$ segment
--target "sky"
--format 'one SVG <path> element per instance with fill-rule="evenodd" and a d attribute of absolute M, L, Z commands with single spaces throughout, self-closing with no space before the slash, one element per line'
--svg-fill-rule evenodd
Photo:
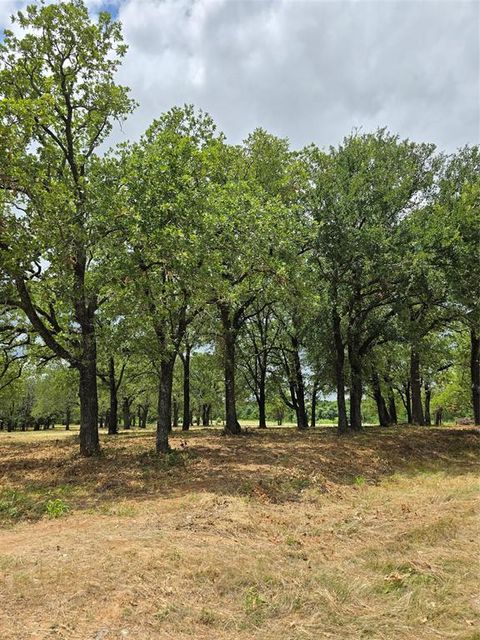
<path fill-rule="evenodd" d="M 371 131 L 384 126 L 403 137 L 434 143 L 442 150 L 450 152 L 463 145 L 480 143 L 480 0 L 236 0 L 86 0 L 93 14 L 100 9 L 109 9 L 122 22 L 125 41 L 130 46 L 117 80 L 129 86 L 139 106 L 121 128 L 115 127 L 111 142 L 137 139 L 154 119 L 171 106 L 192 103 L 211 114 L 230 142 L 238 143 L 258 126 L 290 140 L 294 149 L 313 142 L 322 147 L 337 144 L 353 130 Z M 17 0 L 0 0 L 0 28 L 8 27 L 8 15 L 27 3 Z"/>

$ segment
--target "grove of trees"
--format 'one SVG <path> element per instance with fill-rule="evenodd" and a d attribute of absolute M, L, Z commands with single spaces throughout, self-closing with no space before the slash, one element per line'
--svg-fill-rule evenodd
<path fill-rule="evenodd" d="M 127 118 L 135 106 L 127 88 L 116 83 L 116 72 L 125 53 L 120 24 L 103 12 L 93 21 L 81 0 L 47 5 L 32 5 L 15 17 L 15 31 L 6 31 L 0 51 L 0 428 L 46 428 L 54 421 L 80 421 L 80 453 L 88 457 L 99 453 L 99 425 L 111 433 L 157 421 L 156 452 L 168 452 L 171 427 L 222 422 L 227 435 L 241 433 L 239 418 L 258 419 L 259 425 L 293 419 L 301 431 L 323 419 L 337 419 L 340 434 L 360 430 L 365 421 L 387 426 L 402 422 L 424 425 L 470 415 L 480 425 L 480 147 L 470 145 L 449 156 L 432 145 L 405 140 L 383 128 L 372 133 L 352 132 L 337 147 L 292 149 L 287 141 L 258 128 L 240 145 L 229 144 L 209 115 L 189 105 L 160 114 L 138 141 L 104 150 L 114 123 Z"/>

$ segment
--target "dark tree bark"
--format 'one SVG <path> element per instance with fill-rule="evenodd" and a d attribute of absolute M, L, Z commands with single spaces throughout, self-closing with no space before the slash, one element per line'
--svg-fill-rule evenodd
<path fill-rule="evenodd" d="M 68 431 L 70 430 L 71 414 L 71 409 L 69 408 L 67 408 L 65 412 L 65 430 Z"/>
<path fill-rule="evenodd" d="M 387 408 L 385 400 L 382 393 L 379 376 L 375 369 L 372 373 L 371 381 L 374 398 L 376 403 L 380 426 L 387 427 L 390 423 L 390 417 Z"/>
<path fill-rule="evenodd" d="M 232 318 L 228 306 L 223 304 L 219 304 L 220 315 L 222 323 L 223 335 L 224 359 L 225 400 L 225 433 L 235 435 L 241 433 L 241 428 L 237 418 L 236 406 L 235 383 L 235 353 L 237 332 Z"/>
<path fill-rule="evenodd" d="M 261 370 L 258 382 L 258 395 L 256 396 L 258 408 L 259 418 L 259 429 L 267 429 L 266 412 L 266 371 Z"/>
<path fill-rule="evenodd" d="M 205 426 L 209 426 L 210 424 L 210 420 L 211 404 L 207 403 L 205 403 L 204 405 L 203 403 L 202 414 L 202 425 Z"/>
<path fill-rule="evenodd" d="M 138 420 L 139 428 L 146 428 L 149 408 L 148 404 L 143 405 L 139 404 L 138 407 Z"/>
<path fill-rule="evenodd" d="M 431 426 L 431 414 L 430 410 L 431 400 L 431 388 L 429 384 L 425 383 L 424 387 L 425 391 L 425 412 L 424 417 L 425 425 L 430 426 Z"/>
<path fill-rule="evenodd" d="M 407 414 L 407 420 L 408 424 L 412 424 L 412 413 L 411 390 L 411 384 L 409 379 L 405 387 L 405 406 Z"/>
<path fill-rule="evenodd" d="M 442 407 L 438 407 L 435 413 L 435 426 L 440 426 L 442 425 L 443 413 L 443 409 Z"/>
<path fill-rule="evenodd" d="M 305 402 L 305 391 L 303 375 L 300 358 L 298 340 L 295 336 L 291 337 L 293 361 L 293 368 L 296 400 L 295 407 L 297 423 L 297 429 L 301 431 L 308 429 L 308 420 Z"/>
<path fill-rule="evenodd" d="M 410 379 L 411 401 L 411 422 L 415 425 L 424 425 L 425 423 L 423 408 L 422 403 L 421 390 L 422 384 L 420 372 L 420 360 L 418 352 L 412 348 L 410 358 Z"/>
<path fill-rule="evenodd" d="M 98 419 L 97 375 L 96 366 L 96 356 L 93 350 L 92 358 L 86 361 L 80 366 L 79 371 L 80 382 L 79 385 L 80 410 L 80 451 L 83 456 L 90 456 L 98 454 L 99 450 Z"/>
<path fill-rule="evenodd" d="M 315 429 L 316 425 L 316 407 L 317 403 L 318 385 L 318 381 L 315 376 L 313 383 L 311 403 L 311 416 L 310 427 Z"/>
<path fill-rule="evenodd" d="M 361 358 L 356 349 L 355 344 L 349 344 L 348 349 L 350 369 L 351 371 L 350 396 L 350 429 L 354 431 L 360 431 L 362 428 L 361 404 L 363 392 L 362 375 L 362 367 Z"/>
<path fill-rule="evenodd" d="M 332 316 L 332 323 L 335 351 L 335 372 L 337 395 L 338 427 L 338 432 L 342 434 L 348 432 L 348 425 L 345 394 L 345 376 L 344 372 L 345 352 L 345 348 L 341 332 L 341 324 L 340 317 L 337 311 L 333 309 Z"/>
<path fill-rule="evenodd" d="M 396 406 L 394 392 L 392 387 L 390 385 L 388 395 L 388 401 L 389 405 L 388 410 L 391 424 L 396 425 L 398 421 Z"/>
<path fill-rule="evenodd" d="M 173 401 L 173 409 L 172 426 L 174 427 L 178 427 L 178 419 L 179 413 L 178 402 L 176 398 L 174 398 Z"/>
<path fill-rule="evenodd" d="M 124 429 L 129 430 L 131 426 L 131 419 L 130 406 L 131 402 L 129 398 L 124 396 L 122 405 L 123 419 Z"/>
<path fill-rule="evenodd" d="M 113 356 L 109 360 L 109 387 L 110 405 L 109 410 L 108 433 L 110 435 L 116 435 L 118 432 L 118 408 L 117 387 L 117 383 L 115 375 L 115 364 Z"/>
<path fill-rule="evenodd" d="M 472 328 L 470 335 L 471 342 L 470 357 L 471 386 L 472 400 L 472 405 L 475 425 L 480 425 L 480 335 Z"/>
<path fill-rule="evenodd" d="M 167 359 L 162 360 L 160 367 L 160 375 L 158 391 L 157 421 L 156 444 L 156 449 L 157 453 L 167 453 L 170 449 L 168 438 L 169 433 L 171 429 L 172 415 L 172 392 L 175 358 L 175 354 Z"/>
<path fill-rule="evenodd" d="M 190 406 L 190 369 L 191 347 L 187 342 L 185 352 L 181 357 L 183 365 L 183 409 L 182 430 L 186 432 L 189 428 L 191 423 Z"/>

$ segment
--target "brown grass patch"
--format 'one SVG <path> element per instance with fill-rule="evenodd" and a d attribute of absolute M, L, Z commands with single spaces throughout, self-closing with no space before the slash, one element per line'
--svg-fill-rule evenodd
<path fill-rule="evenodd" d="M 295 640 L 333 638 L 352 639 L 473 639 L 478 636 L 477 566 L 478 542 L 478 433 L 464 429 L 408 429 L 389 430 L 368 429 L 358 436 L 340 439 L 328 428 L 305 434 L 279 429 L 232 439 L 201 430 L 172 437 L 175 453 L 161 459 L 152 454 L 153 433 L 137 432 L 103 440 L 103 455 L 95 461 L 78 457 L 74 437 L 39 437 L 35 434 L 0 435 L 2 487 L 0 494 L 0 514 L 6 527 L 1 534 L 0 571 L 0 639 L 5 640 L 59 638 L 71 640 L 129 638 L 137 640 L 177 638 Z"/>

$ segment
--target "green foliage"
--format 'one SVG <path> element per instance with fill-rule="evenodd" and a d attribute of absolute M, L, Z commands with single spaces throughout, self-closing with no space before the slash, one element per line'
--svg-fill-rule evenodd
<path fill-rule="evenodd" d="M 172 387 L 176 409 L 183 404 L 183 368 L 176 358 L 190 352 L 191 409 L 198 413 L 208 406 L 211 418 L 236 423 L 236 416 L 254 420 L 265 397 L 269 419 L 305 421 L 315 397 L 327 397 L 336 389 L 337 401 L 319 401 L 317 419 L 338 420 L 341 428 L 361 428 L 361 417 L 374 423 L 385 399 L 403 418 L 413 394 L 432 399 L 432 409 L 444 406 L 446 416 L 466 413 L 479 363 L 466 353 L 465 327 L 474 343 L 480 329 L 480 154 L 477 146 L 466 147 L 451 157 L 436 155 L 434 145 L 414 143 L 382 129 L 369 133 L 354 132 L 325 152 L 314 145 L 292 152 L 288 141 L 257 128 L 240 144 L 230 146 L 209 115 L 189 105 L 174 107 L 157 117 L 138 141 L 125 143 L 103 155 L 98 153 L 116 121 L 126 117 L 134 106 L 127 89 L 114 80 L 126 51 L 119 23 L 102 11 L 94 21 L 82 0 L 31 5 L 18 13 L 0 45 L 0 146 L 3 152 L 0 174 L 0 321 L 0 419 L 20 428 L 39 416 L 77 417 L 77 391 L 79 387 L 83 434 L 87 420 L 92 437 L 97 430 L 97 376 L 101 382 L 100 407 L 102 414 L 119 399 L 130 412 L 148 411 L 152 422 L 157 419 L 159 451 L 167 452 Z M 345 409 L 345 398 L 350 400 L 350 416 Z M 170 465 L 168 452 L 161 464 Z"/>
<path fill-rule="evenodd" d="M 48 500 L 45 506 L 45 513 L 49 518 L 56 519 L 63 516 L 69 511 L 70 507 L 60 498 L 55 498 L 57 499 Z"/>

